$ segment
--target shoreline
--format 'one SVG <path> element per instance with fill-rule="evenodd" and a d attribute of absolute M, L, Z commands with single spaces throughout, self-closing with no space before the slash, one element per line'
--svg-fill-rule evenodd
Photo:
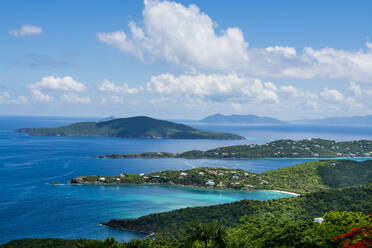
<path fill-rule="evenodd" d="M 67 184 L 71 185 L 80 186 L 156 186 L 167 187 L 178 188 L 197 189 L 209 191 L 233 191 L 242 192 L 261 191 L 265 191 L 277 193 L 281 193 L 293 196 L 300 196 L 301 194 L 293 192 L 271 189 L 261 189 L 255 188 L 249 189 L 245 189 L 223 188 L 215 188 L 200 186 L 192 185 L 170 184 L 152 183 L 130 184 L 122 183 L 118 184 L 112 183 L 111 184 L 107 183 L 72 183 L 68 182 Z"/>
<path fill-rule="evenodd" d="M 194 158 L 172 157 L 106 157 L 111 155 L 104 155 L 102 156 L 92 156 L 92 158 L 99 159 L 175 159 L 196 160 L 200 159 L 215 160 L 293 160 L 343 160 L 348 159 L 352 160 L 355 159 L 359 159 L 372 160 L 372 157 L 328 157 L 330 158 L 324 157 L 289 157 L 277 158 L 273 157 L 259 158 L 247 158 L 241 157 L 243 158 L 212 158 L 208 157 Z"/>

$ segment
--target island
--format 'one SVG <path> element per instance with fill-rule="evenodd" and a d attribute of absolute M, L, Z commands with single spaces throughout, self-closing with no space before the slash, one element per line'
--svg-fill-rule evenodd
<path fill-rule="evenodd" d="M 368 215 L 372 210 L 372 159 L 361 162 L 346 160 L 323 160 L 303 163 L 258 174 L 238 169 L 216 168 L 209 167 L 187 170 L 163 171 L 147 174 L 121 174 L 117 176 L 83 176 L 72 179 L 71 184 L 108 185 L 142 184 L 147 185 L 155 184 L 174 185 L 190 187 L 204 187 L 212 189 L 261 190 L 277 190 L 288 193 L 295 192 L 297 197 L 286 197 L 267 201 L 247 200 L 210 206 L 187 208 L 161 213 L 152 214 L 132 219 L 115 219 L 100 224 L 117 229 L 141 232 L 146 234 L 155 233 L 156 237 L 164 239 L 182 238 L 186 229 L 192 221 L 196 219 L 200 222 L 207 223 L 214 221 L 229 227 L 235 227 L 242 223 L 242 216 L 248 217 L 259 218 L 268 214 L 277 214 L 280 219 L 284 214 L 294 220 L 311 220 L 330 211 L 360 211 Z"/>
<path fill-rule="evenodd" d="M 134 138 L 161 139 L 210 139 L 233 140 L 240 140 L 245 138 L 236 134 L 206 131 L 200 130 L 186 125 L 163 120 L 160 120 L 144 116 L 136 116 L 138 117 L 122 118 L 118 118 L 106 121 L 94 122 L 81 122 L 56 128 L 22 128 L 17 131 L 25 133 L 34 136 L 106 136 L 111 137 Z"/>
<path fill-rule="evenodd" d="M 270 117 L 262 117 L 254 115 L 225 115 L 217 113 L 217 114 L 212 115 L 205 118 L 199 121 L 200 122 L 204 123 L 223 124 L 262 124 L 266 125 L 271 124 L 283 124 L 285 123 L 277 119 Z"/>
<path fill-rule="evenodd" d="M 157 152 L 150 152 L 134 154 L 114 154 L 97 156 L 97 158 L 112 158 L 116 159 L 121 158 L 172 158 L 195 159 L 249 159 L 272 158 L 333 158 L 372 157 L 372 141 L 368 140 L 351 141 L 343 142 L 338 142 L 330 140 L 318 139 L 306 139 L 298 141 L 290 140 L 278 140 L 261 145 L 253 144 L 238 145 L 221 147 L 205 151 L 195 150 L 179 153 Z"/>

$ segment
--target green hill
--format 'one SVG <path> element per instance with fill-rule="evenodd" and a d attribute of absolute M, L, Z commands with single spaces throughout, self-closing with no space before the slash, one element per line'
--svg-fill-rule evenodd
<path fill-rule="evenodd" d="M 234 134 L 228 133 L 212 132 L 196 129 L 189 126 L 168 121 L 160 120 L 142 116 L 126 118 L 120 118 L 107 121 L 95 122 L 82 122 L 56 128 L 24 128 L 17 130 L 20 132 L 24 132 L 36 136 L 106 136 L 113 137 L 136 138 L 157 138 L 180 139 L 244 139 L 243 137 Z"/>
<path fill-rule="evenodd" d="M 266 201 L 246 200 L 225 204 L 202 207 L 185 208 L 167 212 L 147 215 L 134 219 L 130 219 L 112 220 L 103 224 L 113 228 L 132 230 L 147 233 L 155 232 L 158 235 L 164 237 L 180 237 L 188 224 L 196 220 L 203 223 L 209 223 L 214 221 L 227 226 L 236 226 L 241 224 L 241 216 L 258 216 L 267 213 L 275 213 L 284 214 L 295 220 L 307 220 L 322 216 L 327 212 L 332 211 L 359 211 L 368 214 L 372 211 L 372 184 L 362 186 L 342 189 L 335 189 L 309 193 L 296 197 L 275 199 Z"/>
<path fill-rule="evenodd" d="M 338 142 L 330 140 L 318 139 L 306 139 L 297 141 L 293 140 L 277 140 L 261 145 L 254 144 L 229 146 L 221 147 L 205 151 L 195 150 L 175 154 L 171 153 L 160 153 L 154 152 L 150 153 L 128 154 L 115 154 L 102 156 L 99 158 L 174 158 L 197 159 L 205 158 L 212 159 L 246 159 L 269 158 L 325 158 L 348 157 L 372 157 L 372 141 L 368 140 L 350 141 Z"/>
<path fill-rule="evenodd" d="M 336 188 L 342 188 L 372 183 L 372 160 L 361 162 L 342 160 L 336 160 L 334 161 L 314 161 L 269 171 L 260 174 L 248 172 L 240 169 L 202 167 L 189 170 L 184 170 L 164 171 L 147 174 L 122 174 L 118 176 L 83 176 L 72 179 L 70 183 L 87 184 L 155 184 L 175 185 L 199 187 L 205 187 L 217 189 L 242 189 L 247 190 L 258 189 L 277 190 L 288 191 L 298 193 L 304 193 Z"/>

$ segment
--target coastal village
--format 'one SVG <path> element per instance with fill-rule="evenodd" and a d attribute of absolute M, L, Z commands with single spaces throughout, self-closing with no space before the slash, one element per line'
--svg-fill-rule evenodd
<path fill-rule="evenodd" d="M 148 174 L 141 173 L 139 174 L 125 174 L 123 173 L 118 176 L 111 177 L 95 176 L 78 177 L 71 180 L 71 183 L 86 184 L 157 184 L 180 185 L 198 187 L 204 187 L 222 189 L 247 189 L 245 190 L 261 188 L 264 189 L 270 182 L 264 179 L 261 175 L 244 171 L 240 169 L 216 168 L 208 167 L 203 167 L 190 170 L 180 171 L 164 171 Z"/>

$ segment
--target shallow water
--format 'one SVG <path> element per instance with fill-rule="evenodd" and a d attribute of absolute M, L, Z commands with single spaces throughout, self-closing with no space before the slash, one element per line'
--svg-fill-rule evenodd
<path fill-rule="evenodd" d="M 147 173 L 161 170 L 180 169 L 187 169 L 204 166 L 213 166 L 244 169 L 255 173 L 291 165 L 305 161 L 312 161 L 309 159 L 216 160 L 152 159 L 129 159 L 125 160 L 93 159 L 92 156 L 115 153 L 132 153 L 152 151 L 163 151 L 180 152 L 192 149 L 204 150 L 227 145 L 254 143 L 261 143 L 285 136 L 301 138 L 332 136 L 332 129 L 325 127 L 326 131 L 315 133 L 306 128 L 300 129 L 295 132 L 275 128 L 260 130 L 243 126 L 198 126 L 204 129 L 235 132 L 250 138 L 248 140 L 240 141 L 190 140 L 149 140 L 94 137 L 31 137 L 13 130 L 23 127 L 53 127 L 82 120 L 77 118 L 0 117 L 0 244 L 13 239 L 32 237 L 93 238 L 102 239 L 111 235 L 121 240 L 128 240 L 142 235 L 136 233 L 119 231 L 100 226 L 99 223 L 115 218 L 130 218 L 185 207 L 207 205 L 230 202 L 245 199 L 265 200 L 285 196 L 284 194 L 262 191 L 247 192 L 237 191 L 214 191 L 177 187 L 155 186 L 80 186 L 63 184 L 73 177 L 81 175 L 117 175 L 121 173 Z M 337 140 L 368 138 L 372 139 L 372 131 L 368 129 L 364 133 L 358 129 L 352 134 L 347 129 L 343 137 L 340 129 L 336 129 L 333 138 Z M 59 182 L 63 185 L 47 185 L 46 182 Z"/>

